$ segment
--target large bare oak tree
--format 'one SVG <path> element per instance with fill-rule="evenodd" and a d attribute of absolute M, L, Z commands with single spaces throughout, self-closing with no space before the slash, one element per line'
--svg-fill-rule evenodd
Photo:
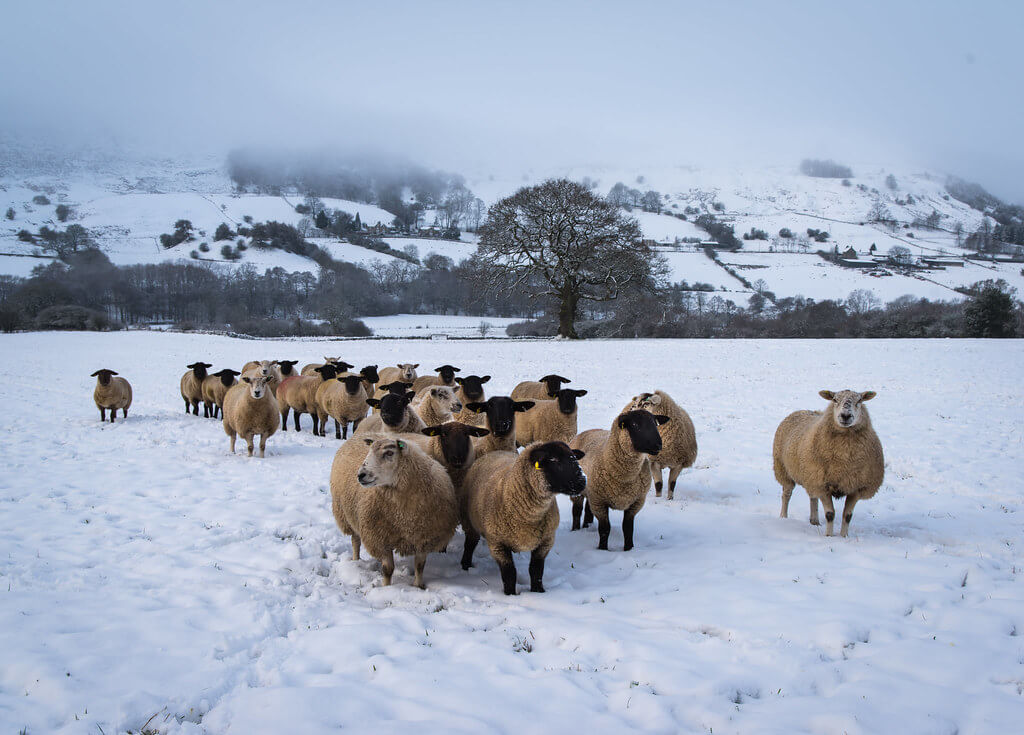
<path fill-rule="evenodd" d="M 628 287 L 653 287 L 664 273 L 664 259 L 642 243 L 639 224 L 616 206 L 578 183 L 563 178 L 522 189 L 492 205 L 481 229 L 478 256 L 484 263 L 483 272 L 491 278 L 492 285 L 526 291 L 532 295 L 553 297 L 559 304 L 559 336 L 577 338 L 575 327 L 581 301 L 612 301 Z"/>

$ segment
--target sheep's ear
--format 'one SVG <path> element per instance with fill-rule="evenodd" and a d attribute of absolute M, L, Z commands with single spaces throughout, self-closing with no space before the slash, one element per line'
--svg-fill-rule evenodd
<path fill-rule="evenodd" d="M 355 366 L 346 362 L 342 361 L 337 363 L 337 369 L 344 371 L 349 370 Z"/>
<path fill-rule="evenodd" d="M 827 400 L 834 400 L 835 395 L 832 391 L 826 390 L 819 391 L 819 396 Z"/>
<path fill-rule="evenodd" d="M 371 398 L 366 399 L 366 403 L 372 407 L 379 407 L 380 403 L 380 399 Z"/>
<path fill-rule="evenodd" d="M 227 369 L 225 370 L 233 376 L 236 376 L 241 374 L 241 373 L 232 369 Z"/>
<path fill-rule="evenodd" d="M 250 383 L 251 383 L 251 379 L 248 377 L 244 377 L 241 379 L 243 382 Z"/>
<path fill-rule="evenodd" d="M 646 399 L 653 405 L 659 405 L 662 401 L 662 397 L 657 394 L 650 394 Z"/>
<path fill-rule="evenodd" d="M 465 404 L 465 408 L 475 413 L 482 413 L 486 411 L 487 405 L 485 402 L 472 402 Z"/>
<path fill-rule="evenodd" d="M 577 460 L 579 460 L 586 456 L 582 450 L 576 449 L 572 449 L 572 453 Z"/>
<path fill-rule="evenodd" d="M 514 402 L 513 405 L 514 411 L 519 412 L 524 412 L 534 407 L 536 402 L 532 401 Z"/>
<path fill-rule="evenodd" d="M 193 364 L 188 364 L 186 367 L 190 369 L 194 369 L 198 363 L 191 363 Z"/>
<path fill-rule="evenodd" d="M 482 383 L 486 383 L 491 379 L 491 375 L 485 375 L 480 378 L 480 382 Z"/>
<path fill-rule="evenodd" d="M 867 401 L 873 399 L 877 395 L 875 391 L 867 391 L 861 394 L 861 401 Z"/>
<path fill-rule="evenodd" d="M 463 378 L 457 377 L 454 378 L 457 384 L 461 386 L 462 385 L 464 381 Z"/>
<path fill-rule="evenodd" d="M 443 426 L 432 426 L 421 429 L 421 434 L 432 437 L 435 436 L 439 436 L 443 434 Z"/>
<path fill-rule="evenodd" d="M 626 422 L 626 418 L 625 414 L 620 414 L 616 421 L 617 427 L 621 429 L 625 428 Z"/>
<path fill-rule="evenodd" d="M 102 370 L 98 370 L 90 375 L 92 376 L 90 377 L 95 377 L 99 375 L 101 371 Z"/>
<path fill-rule="evenodd" d="M 209 363 L 202 363 L 204 367 L 208 368 L 213 366 L 213 364 Z"/>
<path fill-rule="evenodd" d="M 412 369 L 414 369 L 418 368 L 420 364 L 418 363 L 410 365 Z"/>
<path fill-rule="evenodd" d="M 399 450 L 405 450 L 406 448 L 406 444 L 404 441 L 400 440 L 396 440 L 396 445 Z"/>
<path fill-rule="evenodd" d="M 482 437 L 487 435 L 491 432 L 487 429 L 482 427 L 469 427 L 464 432 L 470 435 L 477 437 Z"/>
<path fill-rule="evenodd" d="M 659 425 L 664 425 L 670 421 L 670 417 L 665 415 L 655 415 L 654 418 Z"/>
<path fill-rule="evenodd" d="M 415 396 L 415 392 L 410 391 L 405 393 L 404 393 L 403 397 L 407 402 L 412 400 Z"/>
<path fill-rule="evenodd" d="M 580 389 L 582 390 L 575 390 L 574 392 L 577 397 L 581 397 L 587 395 L 588 391 L 584 389 Z"/>
<path fill-rule="evenodd" d="M 461 372 L 461 369 L 457 367 L 451 366 L 452 371 L 455 372 Z"/>

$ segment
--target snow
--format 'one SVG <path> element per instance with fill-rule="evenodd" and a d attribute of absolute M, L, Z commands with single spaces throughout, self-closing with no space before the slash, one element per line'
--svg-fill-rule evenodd
<path fill-rule="evenodd" d="M 0 348 L 14 366 L 1 391 L 11 420 L 2 429 L 0 588 L 0 720 L 5 731 L 34 733 L 137 732 L 145 725 L 168 734 L 369 731 L 521 732 L 642 730 L 656 732 L 1016 732 L 1024 688 L 1024 590 L 1020 578 L 1024 505 L 1020 475 L 1024 393 L 1015 377 L 1024 355 L 1021 341 L 758 341 L 432 342 L 428 341 L 266 342 L 174 333 L 0 334 Z M 636 391 L 663 387 L 692 413 L 701 446 L 696 466 L 682 474 L 675 501 L 650 498 L 636 521 L 636 549 L 624 554 L 615 513 L 610 552 L 597 551 L 594 530 L 570 533 L 567 502 L 545 576 L 546 594 L 501 595 L 497 568 L 481 545 L 469 573 L 460 569 L 461 533 L 426 565 L 427 591 L 410 586 L 410 560 L 400 560 L 393 587 L 383 588 L 375 561 L 354 562 L 329 513 L 328 473 L 338 442 L 289 431 L 271 437 L 266 460 L 230 455 L 219 422 L 184 415 L 177 385 L 185 364 L 201 358 L 219 367 L 265 356 L 313 361 L 326 351 L 355 363 L 452 362 L 468 373 L 492 374 L 490 395 L 556 369 L 590 392 L 580 403 L 580 428 L 605 427 Z M 780 491 L 771 470 L 771 437 L 777 422 L 794 409 L 821 407 L 819 388 L 877 389 L 869 408 L 887 456 L 886 480 L 877 497 L 858 505 L 849 539 L 829 538 L 807 522 L 800 489 L 786 521 L 778 518 Z M 113 367 L 134 383 L 135 402 L 125 422 L 100 424 L 91 400 L 92 370 Z M 518 559 L 523 590 L 526 558 Z"/>
<path fill-rule="evenodd" d="M 377 337 L 431 337 L 437 335 L 445 335 L 455 337 L 480 337 L 480 324 L 485 323 L 490 325 L 487 336 L 497 338 L 505 336 L 505 328 L 510 324 L 523 321 L 523 318 L 510 318 L 460 315 L 433 315 L 400 314 L 396 315 L 369 317 L 361 317 L 362 321 L 368 325 Z"/>

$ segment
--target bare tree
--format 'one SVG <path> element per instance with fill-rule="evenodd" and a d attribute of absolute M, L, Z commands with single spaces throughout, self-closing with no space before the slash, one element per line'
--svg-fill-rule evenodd
<path fill-rule="evenodd" d="M 859 289 L 851 291 L 847 298 L 846 303 L 848 311 L 854 314 L 863 314 L 881 307 L 881 300 L 872 292 L 865 289 Z"/>
<path fill-rule="evenodd" d="M 581 301 L 614 301 L 626 287 L 653 288 L 663 280 L 667 271 L 665 260 L 642 243 L 640 229 L 635 219 L 622 214 L 618 207 L 575 181 L 559 179 L 524 188 L 492 205 L 482 229 L 478 255 L 484 266 L 480 270 L 492 286 L 508 283 L 511 290 L 523 290 L 535 297 L 550 296 L 559 302 L 559 336 L 577 338 L 575 327 Z"/>

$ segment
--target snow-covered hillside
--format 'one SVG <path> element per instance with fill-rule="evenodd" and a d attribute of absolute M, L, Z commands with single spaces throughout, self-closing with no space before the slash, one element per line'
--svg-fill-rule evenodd
<path fill-rule="evenodd" d="M 848 182 L 804 176 L 793 167 L 722 170 L 674 167 L 637 170 L 588 167 L 530 171 L 513 176 L 469 176 L 467 185 L 488 204 L 520 187 L 556 175 L 590 181 L 598 192 L 605 193 L 616 183 L 662 194 L 663 214 L 632 210 L 646 238 L 660 243 L 670 263 L 673 281 L 711 284 L 725 298 L 744 306 L 753 291 L 717 264 L 704 258 L 697 245 L 683 241 L 708 240 L 708 234 L 693 223 L 694 211 L 709 212 L 735 228 L 737 237 L 755 228 L 767 232 L 770 239 L 745 241 L 743 253 L 723 255 L 724 263 L 740 266 L 749 281 L 764 280 L 775 296 L 844 299 L 852 290 L 865 289 L 885 301 L 907 294 L 934 299 L 962 299 L 953 288 L 989 278 L 1002 278 L 1024 291 L 1020 265 L 966 263 L 965 267 L 906 274 L 890 269 L 886 277 L 828 264 L 813 253 L 815 249 L 853 248 L 864 258 L 872 246 L 882 255 L 895 246 L 908 247 L 913 255 L 961 254 L 954 231 L 972 232 L 982 223 L 982 214 L 945 193 L 946 176 L 922 171 L 896 171 L 862 165 Z M 14 208 L 15 220 L 0 219 L 0 272 L 25 276 L 44 259 L 29 256 L 41 253 L 39 247 L 16 239 L 19 229 L 37 232 L 40 226 L 62 229 L 54 214 L 57 203 L 72 207 L 70 222 L 85 226 L 116 264 L 187 261 L 200 242 L 208 242 L 210 251 L 201 255 L 204 261 L 221 262 L 233 268 L 246 262 L 259 268 L 282 267 L 290 271 L 316 271 L 316 264 L 306 258 L 278 251 L 249 250 L 235 263 L 224 261 L 212 234 L 221 221 L 235 227 L 249 217 L 256 222 L 274 220 L 296 224 L 303 217 L 293 209 L 299 198 L 234 194 L 226 172 L 207 161 L 205 166 L 170 166 L 162 172 L 150 162 L 131 177 L 122 163 L 107 171 L 52 167 L 43 172 L 9 171 L 0 174 L 0 210 Z M 458 261 L 474 253 L 474 238 L 466 234 L 461 242 L 419 238 L 386 238 L 395 250 L 414 245 L 422 258 L 433 251 Z M 391 256 L 331 239 L 315 240 L 337 259 L 364 265 L 395 260 Z M 376 206 L 327 198 L 324 205 L 357 214 L 367 224 L 390 223 L 394 215 Z M 190 219 L 196 228 L 196 240 L 165 249 L 159 245 L 159 235 L 172 232 L 175 220 Z M 899 223 L 894 229 L 869 221 L 869 211 L 880 205 Z M 829 231 L 827 244 L 806 240 L 807 228 Z M 912 225 L 937 215 L 938 229 Z M 31 201 L 37 194 L 45 194 L 52 203 L 42 206 Z M 793 231 L 795 238 L 778 237 L 783 228 Z M 886 180 L 895 176 L 895 190 Z"/>
<path fill-rule="evenodd" d="M 442 731 L 448 733 L 642 730 L 669 733 L 1011 733 L 1019 728 L 1024 687 L 1024 587 L 1021 582 L 1024 505 L 1020 475 L 1022 389 L 1011 381 L 1024 357 L 1020 341 L 841 341 L 347 342 L 255 341 L 196 335 L 126 332 L 0 335 L 0 351 L 17 367 L 0 390 L 11 416 L 36 417 L 44 390 L 46 422 L 7 421 L 0 444 L 0 584 L 0 724 L 5 732 L 223 734 Z M 271 437 L 265 460 L 230 455 L 220 423 L 183 414 L 177 382 L 187 363 L 203 358 L 218 368 L 261 357 L 316 360 L 326 351 L 354 363 L 454 363 L 467 373 L 492 374 L 488 394 L 507 393 L 518 381 L 558 370 L 590 393 L 580 400 L 580 428 L 606 427 L 635 391 L 660 387 L 675 396 L 694 418 L 700 448 L 697 464 L 682 474 L 674 501 L 651 497 L 636 519 L 636 549 L 623 553 L 617 514 L 613 514 L 612 551 L 598 551 L 595 531 L 570 532 L 567 502 L 545 573 L 546 593 L 504 597 L 496 567 L 482 544 L 468 573 L 459 567 L 462 533 L 426 563 L 426 592 L 411 586 L 411 559 L 400 558 L 393 587 L 381 587 L 378 563 L 354 560 L 331 515 L 328 476 L 337 441 L 289 431 Z M 876 498 L 858 504 L 849 539 L 829 538 L 809 524 L 799 488 L 787 520 L 778 519 L 780 491 L 771 469 L 771 438 L 777 422 L 793 409 L 822 407 L 819 388 L 877 389 L 869 408 L 886 452 L 886 480 Z M 127 421 L 100 425 L 88 374 L 100 367 L 115 368 L 134 383 L 135 399 Z M 62 379 L 46 379 L 58 362 Z M 520 590 L 528 575 L 520 558 Z"/>

